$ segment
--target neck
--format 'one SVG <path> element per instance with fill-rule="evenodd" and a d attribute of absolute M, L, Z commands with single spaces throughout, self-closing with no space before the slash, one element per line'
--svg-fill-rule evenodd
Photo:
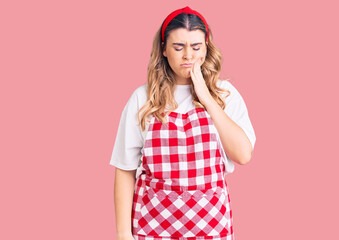
<path fill-rule="evenodd" d="M 175 79 L 175 83 L 178 85 L 185 85 L 192 84 L 192 79 L 190 78 L 184 78 L 176 77 Z"/>

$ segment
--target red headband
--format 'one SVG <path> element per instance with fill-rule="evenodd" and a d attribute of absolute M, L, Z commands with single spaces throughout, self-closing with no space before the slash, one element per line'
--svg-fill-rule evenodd
<path fill-rule="evenodd" d="M 209 32 L 207 23 L 204 18 L 201 14 L 194 10 L 193 10 L 187 6 L 185 8 L 179 9 L 174 11 L 168 15 L 164 21 L 162 28 L 162 41 L 164 41 L 164 33 L 167 26 L 173 18 L 182 13 L 185 13 L 197 15 L 204 23 L 206 27 L 207 31 L 206 42 L 209 36 Z"/>

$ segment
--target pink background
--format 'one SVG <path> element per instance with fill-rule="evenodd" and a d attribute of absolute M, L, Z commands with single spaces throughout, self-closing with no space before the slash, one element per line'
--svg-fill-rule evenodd
<path fill-rule="evenodd" d="M 188 6 L 202 14 L 212 28 L 215 43 L 222 51 L 224 58 L 222 78 L 230 78 L 245 100 L 257 138 L 252 160 L 247 166 L 236 165 L 235 172 L 227 176 L 233 210 L 235 235 L 238 240 L 251 239 L 339 239 L 337 231 L 338 215 L 338 121 L 338 83 L 339 79 L 338 64 L 339 49 L 337 1 L 209 1 L 123 1 L 117 4 L 112 1 L 38 1 L 2 1 L 0 8 L 0 36 L 1 157 L 0 239 L 102 239 L 115 239 L 114 192 L 114 167 L 109 164 L 121 112 L 134 89 L 146 82 L 147 70 L 154 35 L 167 15 L 174 10 Z"/>

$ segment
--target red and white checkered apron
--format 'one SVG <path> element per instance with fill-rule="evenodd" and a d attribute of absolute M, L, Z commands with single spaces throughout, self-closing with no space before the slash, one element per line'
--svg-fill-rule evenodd
<path fill-rule="evenodd" d="M 145 140 L 143 151 L 142 171 L 136 181 L 136 185 L 132 211 L 132 231 L 135 239 L 178 239 L 182 240 L 195 239 L 233 240 L 232 212 L 230 206 L 230 200 L 224 175 L 225 167 L 225 154 L 221 147 L 217 131 L 208 112 L 203 108 L 194 108 L 185 114 L 172 112 L 168 115 L 168 125 L 163 124 L 153 116 L 149 125 Z"/>

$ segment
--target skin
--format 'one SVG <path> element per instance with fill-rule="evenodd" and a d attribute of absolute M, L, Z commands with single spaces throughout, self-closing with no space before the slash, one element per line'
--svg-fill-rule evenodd
<path fill-rule="evenodd" d="M 116 237 L 113 239 L 122 240 L 135 240 L 132 234 L 131 216 L 132 210 L 134 191 L 136 170 L 126 170 L 115 168 L 114 200 L 115 204 L 116 228 Z"/>
<path fill-rule="evenodd" d="M 177 85 L 178 84 L 192 84 L 191 74 L 190 70 L 193 68 L 188 68 L 180 66 L 181 64 L 186 63 L 193 63 L 200 59 L 201 60 L 200 65 L 201 66 L 205 60 L 206 55 L 207 51 L 207 45 L 205 41 L 205 35 L 201 30 L 197 30 L 189 31 L 185 29 L 182 28 L 171 31 L 167 40 L 167 44 L 164 48 L 163 54 L 167 59 L 175 75 Z M 178 44 L 183 44 L 184 46 L 176 45 Z"/>
<path fill-rule="evenodd" d="M 171 31 L 167 43 L 163 52 L 175 74 L 176 84 L 194 84 L 194 88 L 200 101 L 205 107 L 218 131 L 223 146 L 227 154 L 231 160 L 240 164 L 245 164 L 249 162 L 252 154 L 252 146 L 247 136 L 243 131 L 224 111 L 217 103 L 210 94 L 202 74 L 200 66 L 204 63 L 207 51 L 207 46 L 204 34 L 201 30 L 188 31 L 184 29 L 178 29 Z M 134 240 L 131 230 L 131 215 L 135 182 L 135 178 L 136 170 L 123 170 L 116 167 L 115 174 L 114 196 L 116 217 L 116 227 L 117 229 L 116 240 Z M 179 65 L 183 63 L 194 63 L 191 68 L 184 68 Z M 202 44 L 191 47 L 191 44 L 202 42 Z M 183 46 L 173 45 L 173 43 L 180 43 L 185 45 Z"/>
<path fill-rule="evenodd" d="M 193 83 L 195 91 L 200 101 L 205 107 L 218 131 L 222 144 L 226 153 L 231 160 L 242 165 L 246 164 L 250 161 L 252 154 L 252 146 L 250 140 L 240 126 L 235 123 L 218 104 L 211 95 L 203 77 L 201 70 L 201 65 L 204 63 L 207 51 L 207 45 L 203 31 L 197 30 L 189 31 L 181 27 L 180 29 L 172 30 L 169 35 L 166 46 L 164 48 L 163 54 L 167 59 L 171 68 L 175 74 L 175 78 L 176 84 L 188 84 Z M 183 63 L 194 63 L 191 68 L 186 68 L 179 66 Z M 202 43 L 195 46 L 191 45 L 197 43 Z M 182 46 L 175 45 L 178 43 L 184 45 Z"/>

